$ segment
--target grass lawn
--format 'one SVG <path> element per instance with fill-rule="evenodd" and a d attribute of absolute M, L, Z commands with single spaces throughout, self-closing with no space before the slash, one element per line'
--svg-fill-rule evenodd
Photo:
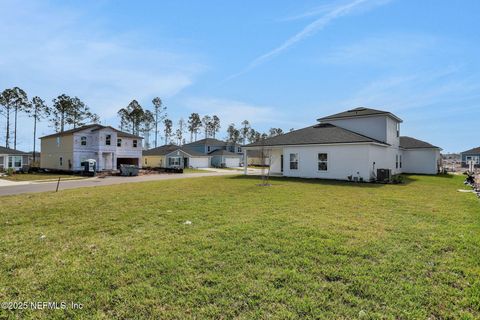
<path fill-rule="evenodd" d="M 59 178 L 60 177 L 63 179 L 80 179 L 85 178 L 77 175 L 59 174 L 37 173 L 29 173 L 21 174 L 23 173 L 18 173 L 10 176 L 6 176 L 0 177 L 0 179 L 3 179 L 13 181 L 27 181 L 48 180 L 55 180 Z"/>
<path fill-rule="evenodd" d="M 206 170 L 191 168 L 186 168 L 182 171 L 185 173 L 207 173 L 211 171 Z"/>
<path fill-rule="evenodd" d="M 410 176 L 406 185 L 380 185 L 273 179 L 271 187 L 257 187 L 258 178 L 229 176 L 139 183 L 0 198 L 0 301 L 64 301 L 84 304 L 81 310 L 0 310 L 0 317 L 35 318 L 76 318 L 229 319 L 475 319 L 480 318 L 480 202 L 473 194 L 456 192 L 462 185 L 463 176 L 449 177 Z"/>

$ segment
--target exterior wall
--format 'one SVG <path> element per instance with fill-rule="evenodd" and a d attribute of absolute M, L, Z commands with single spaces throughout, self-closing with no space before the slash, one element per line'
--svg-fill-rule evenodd
<path fill-rule="evenodd" d="M 400 129 L 400 123 L 390 117 L 386 117 L 386 133 L 387 137 L 386 142 L 395 148 L 398 148 L 400 144 L 400 137 L 399 139 L 401 127 Z M 399 124 L 399 130 L 397 134 L 397 131 L 397 124 Z"/>
<path fill-rule="evenodd" d="M 166 163 L 165 156 L 143 156 L 142 165 L 146 167 L 164 167 Z"/>
<path fill-rule="evenodd" d="M 73 165 L 74 157 L 73 146 L 74 142 L 73 135 L 64 135 L 66 136 L 61 136 L 41 139 L 41 147 L 40 164 L 41 168 L 47 169 L 64 170 L 71 170 L 74 168 L 69 168 L 69 163 Z M 62 157 L 62 164 L 60 164 L 60 157 Z"/>
<path fill-rule="evenodd" d="M 13 161 L 12 160 L 12 168 L 16 171 L 29 167 L 29 157 L 28 155 L 16 154 L 1 154 L 0 157 L 0 171 L 7 170 L 9 167 L 9 157 L 21 157 L 21 161 L 20 166 L 15 166 L 15 162 Z"/>
<path fill-rule="evenodd" d="M 467 161 L 467 157 L 471 157 L 472 160 L 476 161 L 475 165 L 476 167 L 480 167 L 480 154 L 476 153 L 463 153 L 462 152 L 461 157 L 462 166 L 466 167 L 468 166 Z"/>
<path fill-rule="evenodd" d="M 284 159 L 284 168 L 283 175 L 291 177 L 313 178 L 332 179 L 347 180 L 350 175 L 354 177 L 362 177 L 365 181 L 369 181 L 371 174 L 371 170 L 369 164 L 370 157 L 368 144 L 359 144 L 357 145 L 328 145 L 284 147 L 283 151 Z M 328 153 L 328 171 L 322 171 L 318 170 L 318 153 Z M 299 158 L 298 169 L 290 169 L 290 153 L 297 153 Z M 279 166 L 278 155 L 272 154 L 272 172 L 278 172 Z"/>
<path fill-rule="evenodd" d="M 387 120 L 388 116 L 382 115 L 384 116 L 360 117 L 356 118 L 333 120 L 328 120 L 324 123 L 330 123 L 334 125 L 375 139 L 383 142 L 387 142 Z"/>
<path fill-rule="evenodd" d="M 226 167 L 230 168 L 235 167 L 239 167 L 240 165 L 240 157 L 224 157 L 224 162 Z"/>
<path fill-rule="evenodd" d="M 368 165 L 370 173 L 370 178 L 376 178 L 377 169 L 390 169 L 392 175 L 398 174 L 402 173 L 405 161 L 403 153 L 401 149 L 392 147 L 373 145 L 369 145 L 369 160 Z"/>
<path fill-rule="evenodd" d="M 404 159 L 404 163 L 403 172 L 407 173 L 428 174 L 437 174 L 438 170 L 438 163 L 440 159 L 440 151 L 437 149 L 410 149 L 408 150 L 403 150 Z"/>

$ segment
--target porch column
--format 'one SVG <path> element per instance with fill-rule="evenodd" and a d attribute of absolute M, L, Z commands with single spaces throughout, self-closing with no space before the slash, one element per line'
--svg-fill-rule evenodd
<path fill-rule="evenodd" d="M 244 149 L 244 175 L 247 175 L 248 164 L 248 160 L 247 151 L 248 150 Z"/>

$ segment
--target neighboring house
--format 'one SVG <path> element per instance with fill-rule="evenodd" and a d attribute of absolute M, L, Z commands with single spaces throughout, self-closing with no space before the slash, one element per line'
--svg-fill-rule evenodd
<path fill-rule="evenodd" d="M 387 169 L 393 174 L 403 173 L 436 174 L 439 168 L 441 149 L 428 143 L 408 137 L 400 137 L 400 126 L 402 120 L 390 112 L 366 108 L 358 108 L 318 119 L 318 124 L 250 144 L 243 147 L 245 156 L 248 164 L 248 150 L 262 150 L 268 154 L 271 162 L 270 169 L 271 173 L 292 177 L 319 178 L 346 180 L 350 178 L 368 181 L 377 178 L 377 169 Z"/>
<path fill-rule="evenodd" d="M 253 166 L 268 166 L 269 164 L 269 156 L 268 152 L 262 152 L 262 150 L 248 150 L 247 153 L 248 165 Z"/>
<path fill-rule="evenodd" d="M 41 138 L 41 151 L 40 164 L 41 168 L 68 171 L 83 171 L 82 162 L 88 159 L 95 159 L 97 163 L 97 171 L 110 170 L 115 170 L 119 168 L 121 164 L 129 164 L 141 167 L 142 153 L 142 137 L 121 131 L 109 126 L 105 126 L 97 124 L 92 124 L 42 137 Z"/>
<path fill-rule="evenodd" d="M 205 168 L 210 166 L 210 156 L 181 146 L 171 145 L 166 145 L 143 151 L 143 167 L 162 168 Z"/>
<path fill-rule="evenodd" d="M 211 157 L 211 166 L 216 167 L 228 167 L 226 168 L 238 167 L 240 166 L 240 162 L 243 157 L 237 153 L 231 152 L 226 150 L 218 149 L 213 151 L 212 150 L 209 154 Z"/>
<path fill-rule="evenodd" d="M 25 152 L 4 147 L 0 146 L 0 171 L 5 171 L 11 168 L 16 171 L 24 170 L 29 168 L 30 163 L 29 158 L 29 154 Z"/>
<path fill-rule="evenodd" d="M 478 147 L 462 152 L 461 154 L 461 158 L 462 166 L 467 168 L 469 160 L 470 161 L 474 161 L 475 168 L 476 167 L 480 167 L 480 147 Z"/>

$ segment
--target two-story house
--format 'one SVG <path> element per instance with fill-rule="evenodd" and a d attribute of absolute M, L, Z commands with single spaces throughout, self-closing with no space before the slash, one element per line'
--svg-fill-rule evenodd
<path fill-rule="evenodd" d="M 268 155 L 270 163 L 270 173 L 293 177 L 336 179 L 345 180 L 351 179 L 369 181 L 377 178 L 378 169 L 386 169 L 392 174 L 406 173 L 437 174 L 439 167 L 441 149 L 426 142 L 409 137 L 400 137 L 400 127 L 402 120 L 390 112 L 361 107 L 318 119 L 315 125 L 263 140 L 243 147 L 245 159 L 248 163 L 247 150 L 260 150 Z"/>
<path fill-rule="evenodd" d="M 239 167 L 242 162 L 243 164 L 243 155 L 241 145 L 237 143 L 228 142 L 212 138 L 206 138 L 185 145 L 182 147 L 192 150 L 196 152 L 202 153 L 211 157 L 210 164 L 214 167 Z"/>
<path fill-rule="evenodd" d="M 83 171 L 82 162 L 88 159 L 95 159 L 97 163 L 97 171 L 110 170 L 115 170 L 119 168 L 121 164 L 131 164 L 141 167 L 142 151 L 142 137 L 118 130 L 112 127 L 96 124 L 92 124 L 42 137 L 41 138 L 41 151 L 40 164 L 41 168 L 68 171 Z"/>

